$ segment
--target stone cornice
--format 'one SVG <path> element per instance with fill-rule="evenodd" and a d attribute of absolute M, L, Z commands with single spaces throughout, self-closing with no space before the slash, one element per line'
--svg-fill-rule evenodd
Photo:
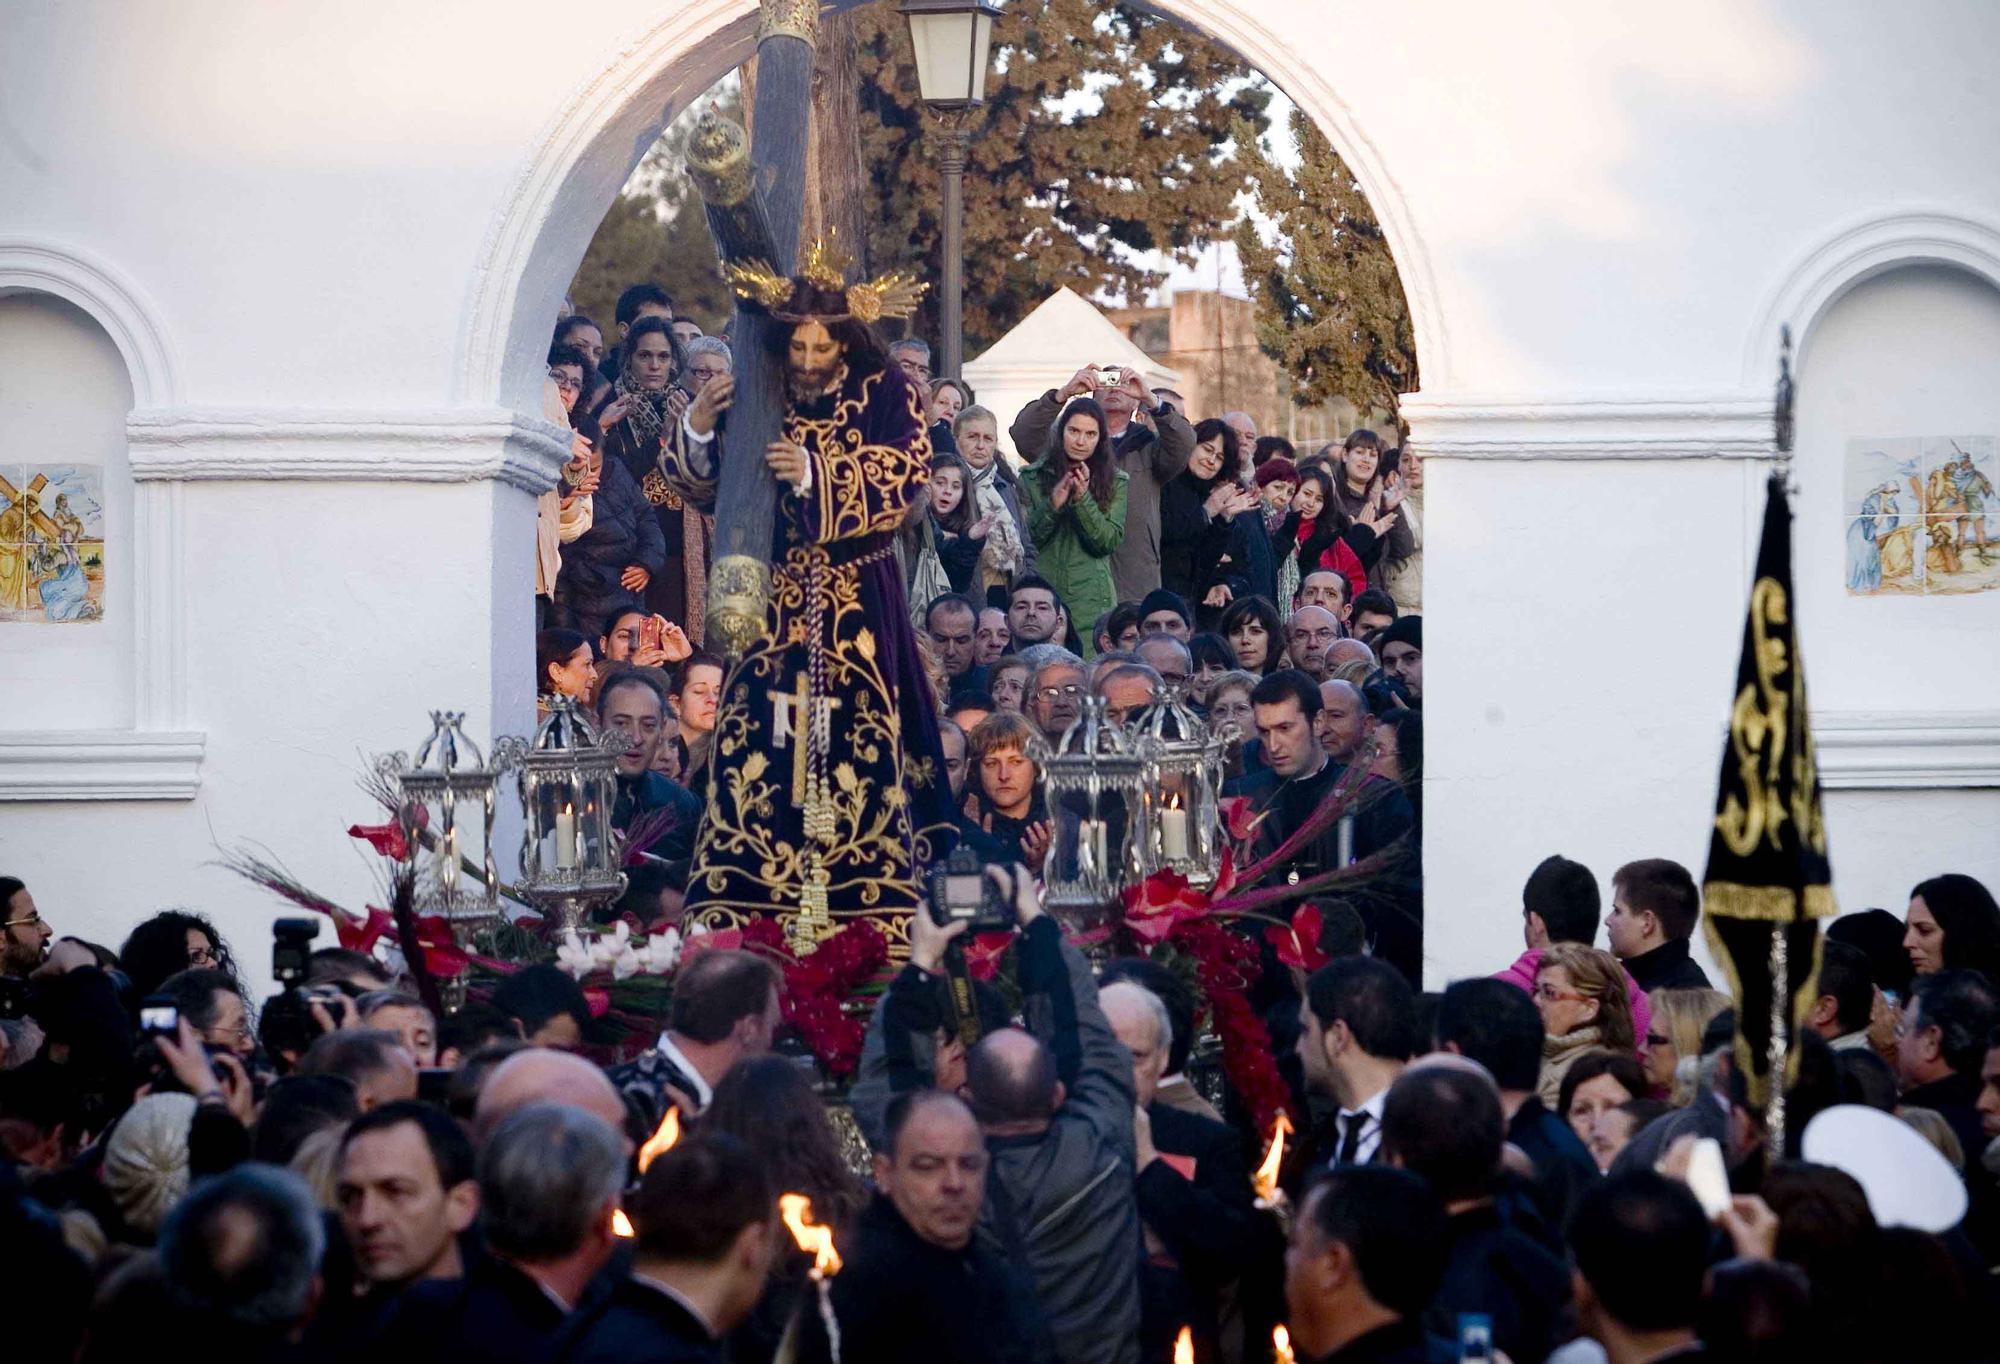
<path fill-rule="evenodd" d="M 184 407 L 135 409 L 126 422 L 131 466 L 135 480 L 335 481 L 448 483 L 496 480 L 535 495 L 552 488 L 570 449 L 567 434 L 545 421 L 498 408 L 361 411 Z"/>
<path fill-rule="evenodd" d="M 2000 711 L 1952 713 L 1814 712 L 1812 723 L 1822 787 L 1829 790 L 1866 789 L 2000 788 Z"/>
<path fill-rule="evenodd" d="M 186 800 L 196 796 L 206 737 L 200 732 L 139 732 L 127 731 L 0 731 L 0 801 L 153 800 Z"/>
<path fill-rule="evenodd" d="M 1742 392 L 1678 394 L 1532 395 L 1524 394 L 1422 393 L 1405 398 L 1399 408 L 1411 431 L 1411 442 L 1427 459 L 1560 460 L 1771 459 L 1773 452 L 1771 396 Z"/>

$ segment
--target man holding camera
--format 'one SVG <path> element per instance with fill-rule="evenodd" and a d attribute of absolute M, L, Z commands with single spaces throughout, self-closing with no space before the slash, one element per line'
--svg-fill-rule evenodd
<path fill-rule="evenodd" d="M 1017 958 L 1024 1013 L 1034 1031 L 1009 1027 L 979 1039 L 968 1054 L 966 1095 L 981 1126 L 990 1163 L 979 1235 L 1008 1260 L 1028 1270 L 1061 1358 L 1116 1364 L 1137 1364 L 1139 1309 L 1136 1249 L 1140 1243 L 1134 1180 L 1135 1083 L 1132 1063 L 1099 1004 L 1090 966 L 1043 911 L 1033 879 L 1019 866 L 986 869 L 987 888 L 977 905 L 938 886 L 928 911 L 912 916 L 910 964 L 897 976 L 872 1025 L 852 1103 L 863 1132 L 883 1151 L 887 1109 L 894 1097 L 931 1085 L 939 1000 L 951 997 L 943 975 L 953 943 L 969 931 L 985 932 L 1009 903 L 1019 932 Z"/>

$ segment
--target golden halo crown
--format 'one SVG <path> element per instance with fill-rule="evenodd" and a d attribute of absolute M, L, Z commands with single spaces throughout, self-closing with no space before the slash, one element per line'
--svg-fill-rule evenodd
<path fill-rule="evenodd" d="M 846 312 L 800 314 L 780 311 L 781 305 L 790 298 L 797 284 L 766 261 L 754 259 L 728 262 L 723 273 L 733 292 L 741 299 L 778 320 L 795 324 L 807 321 L 830 323 L 852 320 L 872 324 L 886 318 L 904 319 L 914 313 L 928 285 L 906 271 L 892 271 L 869 281 L 845 285 L 846 275 L 854 257 L 838 244 L 834 230 L 810 245 L 804 254 L 799 278 L 824 292 L 844 291 Z"/>

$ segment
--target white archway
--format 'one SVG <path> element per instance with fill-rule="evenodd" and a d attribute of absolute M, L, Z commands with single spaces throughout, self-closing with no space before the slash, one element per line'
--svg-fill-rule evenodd
<path fill-rule="evenodd" d="M 131 379 L 135 407 L 166 406 L 179 400 L 179 387 L 173 350 L 151 302 L 114 267 L 64 243 L 34 238 L 0 236 L 0 294 L 37 291 L 61 298 L 88 313 L 109 335 L 122 356 Z"/>
<path fill-rule="evenodd" d="M 673 116 L 753 52 L 757 0 L 690 0 L 618 45 L 597 74 L 576 91 L 545 128 L 495 213 L 468 286 L 459 339 L 454 398 L 460 403 L 531 409 L 529 398 L 539 380 L 549 321 L 593 234 L 628 175 Z M 1354 115 L 1298 51 L 1280 40 L 1242 4 L 1228 0 L 1151 0 L 1148 8 L 1208 35 L 1272 81 L 1314 121 L 1352 170 L 1382 225 L 1409 302 L 1422 372 L 1449 373 L 1447 332 L 1427 256 L 1401 191 Z M 831 0 L 832 10 L 850 8 L 861 0 Z"/>

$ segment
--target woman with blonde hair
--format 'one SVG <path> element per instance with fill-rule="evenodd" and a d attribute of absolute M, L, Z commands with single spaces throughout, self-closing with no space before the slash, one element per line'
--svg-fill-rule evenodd
<path fill-rule="evenodd" d="M 1701 1058 L 1701 1038 L 1709 1023 L 1732 1004 L 1729 996 L 1709 988 L 1661 988 L 1650 993 L 1651 1020 L 1640 1052 L 1649 1082 L 1658 1094 L 1678 1108 L 1690 1103 L 1695 1089 L 1695 1071 Z"/>
<path fill-rule="evenodd" d="M 1623 973 L 1614 956 L 1578 942 L 1552 943 L 1538 962 L 1533 999 L 1545 1027 L 1544 1054 L 1538 1089 L 1542 1102 L 1553 1111 L 1559 1100 L 1564 1075 L 1582 1056 L 1600 1051 L 1632 1056 L 1635 1049 L 1634 1026 Z"/>

